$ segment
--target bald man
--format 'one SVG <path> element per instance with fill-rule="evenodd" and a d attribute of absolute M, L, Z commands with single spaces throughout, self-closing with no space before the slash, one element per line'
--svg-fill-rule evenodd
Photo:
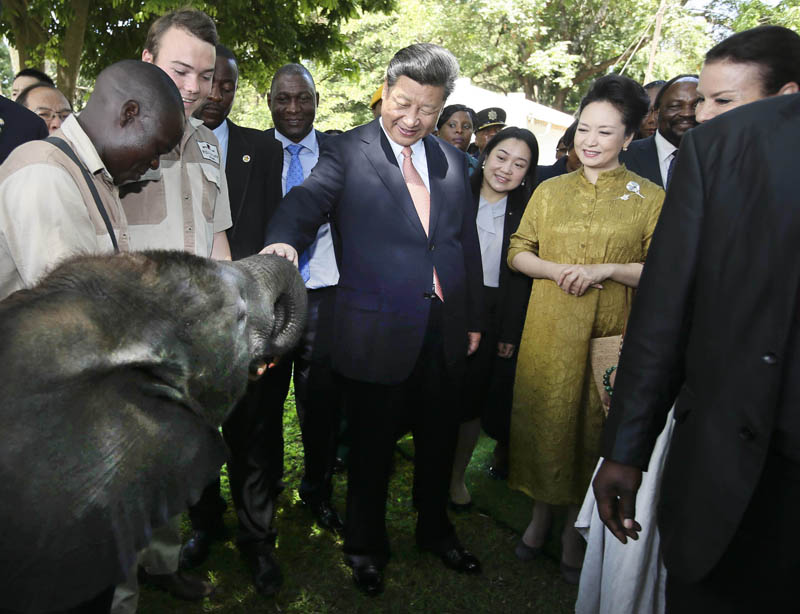
<path fill-rule="evenodd" d="M 80 117 L 70 116 L 52 136 L 59 138 L 72 150 L 80 164 L 50 141 L 34 141 L 18 146 L 0 168 L 0 299 L 19 289 L 30 286 L 63 259 L 79 253 L 104 253 L 130 250 L 127 222 L 119 200 L 118 187 L 121 183 L 137 179 L 147 170 L 157 168 L 160 156 L 172 150 L 183 136 L 184 118 L 180 94 L 168 76 L 158 67 L 138 61 L 123 61 L 104 70 L 98 77 L 94 91 Z M 108 612 L 113 594 L 113 586 L 70 612 Z M 86 169 L 110 223 L 113 240 L 81 167 Z"/>
<path fill-rule="evenodd" d="M 17 147 L 0 168 L 0 299 L 21 288 L 32 285 L 60 260 L 78 253 L 104 253 L 114 250 L 113 241 L 80 167 L 49 141 L 33 141 Z M 159 156 L 171 150 L 182 139 L 184 123 L 180 93 L 162 69 L 137 61 L 122 61 L 104 70 L 98 77 L 94 91 L 80 117 L 70 116 L 53 135 L 66 143 L 89 173 L 111 224 L 119 251 L 130 250 L 127 221 L 119 199 L 118 184 L 139 178 L 147 169 L 158 168 Z"/>

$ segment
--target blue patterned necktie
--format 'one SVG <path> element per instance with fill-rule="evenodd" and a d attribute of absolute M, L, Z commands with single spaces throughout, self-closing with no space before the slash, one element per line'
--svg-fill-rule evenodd
<path fill-rule="evenodd" d="M 666 186 L 665 184 L 665 189 L 668 188 L 671 181 L 675 163 L 677 156 L 677 150 L 675 150 L 672 155 L 668 168 Z"/>
<path fill-rule="evenodd" d="M 300 161 L 299 154 L 304 146 L 297 144 L 289 144 L 286 148 L 290 154 L 291 158 L 287 172 L 286 183 L 286 194 L 294 187 L 303 183 L 304 179 L 303 169 Z M 300 273 L 304 282 L 308 282 L 310 278 L 309 251 L 307 248 L 300 256 L 298 265 Z"/>

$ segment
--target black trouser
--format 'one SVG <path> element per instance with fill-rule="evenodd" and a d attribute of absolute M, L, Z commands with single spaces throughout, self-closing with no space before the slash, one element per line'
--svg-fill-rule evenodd
<path fill-rule="evenodd" d="M 763 612 L 773 614 L 799 611 L 796 583 L 800 577 L 800 537 L 797 531 L 797 521 L 800 516 L 800 465 L 774 454 L 769 454 L 762 476 L 735 536 L 717 565 L 707 577 L 698 582 L 686 583 L 668 573 L 666 596 L 668 614 L 718 614 Z"/>
<path fill-rule="evenodd" d="M 231 451 L 228 469 L 231 491 L 239 521 L 239 541 L 241 545 L 255 544 L 269 548 L 274 544 L 276 532 L 272 524 L 277 495 L 283 490 L 283 446 L 282 415 L 294 366 L 295 398 L 303 438 L 306 470 L 300 489 L 301 498 L 313 504 L 330 497 L 332 468 L 335 458 L 335 448 L 341 413 L 341 395 L 337 379 L 331 375 L 329 353 L 332 324 L 333 287 L 309 291 L 308 323 L 302 339 L 294 352 L 284 358 L 258 381 L 250 383 L 245 397 L 239 402 L 223 426 L 223 435 Z M 219 487 L 218 482 L 207 487 L 197 505 L 190 509 L 190 517 L 195 530 L 211 530 L 220 522 L 224 504 L 220 506 Z"/>
<path fill-rule="evenodd" d="M 424 344 L 412 373 L 404 382 L 394 385 L 368 383 L 350 379 L 345 379 L 345 408 L 352 438 L 348 472 L 347 510 L 345 526 L 344 552 L 348 555 L 367 555 L 379 566 L 384 566 L 390 553 L 385 521 L 385 514 L 391 461 L 398 429 L 404 424 L 410 424 L 414 439 L 415 465 L 413 488 L 419 514 L 416 531 L 417 542 L 423 548 L 439 550 L 459 545 L 446 511 L 449 485 L 459 421 L 457 388 L 445 365 L 442 337 L 442 303 L 433 298 Z"/>
<path fill-rule="evenodd" d="M 66 610 L 61 610 L 49 612 L 48 614 L 108 614 L 111 610 L 115 586 L 110 586 L 102 592 L 94 597 L 73 607 Z M 7 610 L 0 608 L 0 614 L 16 614 L 10 610 Z"/>

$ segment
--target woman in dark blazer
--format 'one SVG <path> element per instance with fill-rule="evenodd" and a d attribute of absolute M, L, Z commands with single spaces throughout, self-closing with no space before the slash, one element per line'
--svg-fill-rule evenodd
<path fill-rule="evenodd" d="M 467 374 L 463 390 L 463 413 L 450 487 L 451 508 L 462 511 L 471 505 L 471 498 L 465 484 L 464 476 L 482 428 L 497 441 L 493 468 L 507 463 L 508 433 L 517 346 L 522 332 L 530 289 L 530 279 L 509 269 L 505 259 L 511 234 L 515 231 L 535 185 L 539 146 L 534 135 L 526 129 L 510 127 L 498 133 L 487 145 L 480 159 L 480 165 L 470 180 L 474 201 L 484 276 L 485 328 L 478 351 L 468 359 Z"/>

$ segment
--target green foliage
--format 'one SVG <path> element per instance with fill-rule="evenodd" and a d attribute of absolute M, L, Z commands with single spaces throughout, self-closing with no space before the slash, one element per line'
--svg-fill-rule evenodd
<path fill-rule="evenodd" d="M 394 6 L 394 0 L 219 0 L 186 2 L 182 0 L 113 0 L 93 3 L 90 9 L 81 59 L 81 72 L 86 79 L 93 80 L 102 69 L 118 60 L 140 57 L 149 25 L 161 14 L 188 4 L 205 11 L 216 21 L 221 42 L 232 49 L 239 58 L 241 69 L 256 86 L 263 89 L 268 84 L 270 75 L 282 64 L 302 58 L 327 62 L 332 52 L 345 49 L 339 25 L 362 11 L 388 11 Z M 63 62 L 61 51 L 65 31 L 73 16 L 72 3 L 65 0 L 35 0 L 27 3 L 18 1 L 5 3 L 4 11 L 0 15 L 0 31 L 17 47 L 23 46 L 31 65 L 40 65 L 45 58 Z"/>
<path fill-rule="evenodd" d="M 719 27 L 720 34 L 727 35 L 730 31 L 739 32 L 760 25 L 780 25 L 800 32 L 800 0 L 782 0 L 776 3 L 774 2 L 766 3 L 761 0 L 715 0 L 709 4 L 709 18 Z"/>

